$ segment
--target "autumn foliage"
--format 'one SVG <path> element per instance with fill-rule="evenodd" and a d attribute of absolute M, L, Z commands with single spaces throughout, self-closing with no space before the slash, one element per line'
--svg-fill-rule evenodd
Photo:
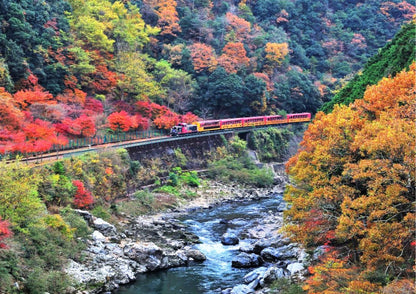
<path fill-rule="evenodd" d="M 12 234 L 11 230 L 9 229 L 9 225 L 10 225 L 8 221 L 2 220 L 0 216 L 0 249 L 2 248 L 6 248 L 6 246 L 3 242 L 4 239 L 9 238 Z"/>
<path fill-rule="evenodd" d="M 369 278 L 375 272 L 387 280 L 395 277 L 410 278 L 414 275 L 413 269 L 415 254 L 414 246 L 415 228 L 414 196 L 415 192 L 415 152 L 416 132 L 414 127 L 415 113 L 414 105 L 415 79 L 415 62 L 408 71 L 403 71 L 393 78 L 385 78 L 376 85 L 368 88 L 362 100 L 358 100 L 350 106 L 337 106 L 333 112 L 327 115 L 319 112 L 314 121 L 305 133 L 301 149 L 287 164 L 287 169 L 294 181 L 285 194 L 285 198 L 291 205 L 285 216 L 289 222 L 286 229 L 293 239 L 311 247 L 323 244 L 332 244 L 335 248 L 332 254 L 311 269 L 312 276 L 308 281 L 305 289 L 312 293 L 368 293 L 378 292 L 386 284 Z"/>
<path fill-rule="evenodd" d="M 73 184 L 76 188 L 76 192 L 74 198 L 74 205 L 78 208 L 87 208 L 91 206 L 93 204 L 94 200 L 92 194 L 85 188 L 83 183 L 79 180 L 75 180 L 74 179 Z"/>
<path fill-rule="evenodd" d="M 168 111 L 168 112 L 164 114 L 157 117 L 154 121 L 155 126 L 160 129 L 164 129 L 168 130 L 172 128 L 173 126 L 177 125 L 180 121 L 180 117 L 176 114 L 170 111 Z"/>
<path fill-rule="evenodd" d="M 218 63 L 217 59 L 216 58 L 214 49 L 210 46 L 202 43 L 195 43 L 189 47 L 191 51 L 191 55 L 194 68 L 195 72 L 200 72 L 206 70 L 210 72 L 212 72 L 216 67 Z"/>
<path fill-rule="evenodd" d="M 115 112 L 109 115 L 107 119 L 108 121 L 109 128 L 115 131 L 127 131 L 131 129 L 131 128 L 135 128 L 135 123 L 134 118 L 124 111 L 119 111 L 121 112 Z"/>
<path fill-rule="evenodd" d="M 229 73 L 236 73 L 240 69 L 249 65 L 249 58 L 247 57 L 247 53 L 244 47 L 243 43 L 239 42 L 235 43 L 231 42 L 226 44 L 222 51 L 223 53 L 218 59 L 218 63 Z"/>

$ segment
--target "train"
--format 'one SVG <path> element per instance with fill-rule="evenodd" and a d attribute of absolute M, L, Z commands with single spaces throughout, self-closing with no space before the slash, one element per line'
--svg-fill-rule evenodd
<path fill-rule="evenodd" d="M 234 118 L 214 120 L 210 120 L 198 121 L 191 124 L 181 123 L 171 128 L 170 133 L 171 136 L 177 136 L 184 135 L 201 132 L 220 130 L 240 128 L 262 126 L 284 124 L 290 123 L 307 122 L 311 120 L 311 113 L 295 113 L 293 114 L 288 114 L 285 116 L 280 115 Z"/>

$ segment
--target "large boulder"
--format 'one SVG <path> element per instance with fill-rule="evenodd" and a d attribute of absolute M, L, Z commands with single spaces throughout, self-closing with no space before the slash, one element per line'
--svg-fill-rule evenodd
<path fill-rule="evenodd" d="M 287 246 L 283 246 L 285 247 L 273 248 L 271 247 L 263 249 L 260 254 L 262 258 L 266 261 L 275 262 L 279 260 L 286 260 L 294 258 L 298 255 L 297 254 L 293 249 L 293 247 Z"/>
<path fill-rule="evenodd" d="M 245 275 L 243 279 L 245 283 L 250 283 L 257 279 L 257 278 L 262 277 L 267 270 L 267 268 L 265 267 L 261 267 L 252 271 Z"/>
<path fill-rule="evenodd" d="M 287 269 L 290 273 L 291 276 L 301 275 L 305 270 L 305 268 L 303 264 L 298 262 L 290 264 L 287 267 Z"/>
<path fill-rule="evenodd" d="M 163 255 L 163 250 L 157 246 L 153 243 L 133 243 L 135 244 L 130 244 L 124 247 L 124 254 L 129 258 L 136 261 L 140 264 L 145 266 L 149 271 L 153 271 L 157 269 L 161 266 Z"/>
<path fill-rule="evenodd" d="M 239 239 L 238 238 L 235 234 L 231 233 L 225 233 L 221 238 L 221 243 L 224 245 L 235 245 L 239 243 Z"/>
<path fill-rule="evenodd" d="M 263 287 L 270 284 L 277 279 L 281 278 L 286 276 L 285 272 L 286 271 L 281 268 L 279 268 L 274 266 L 269 268 L 268 268 L 266 272 L 263 275 L 259 283 L 261 287 Z"/>
<path fill-rule="evenodd" d="M 252 254 L 244 253 L 239 253 L 232 261 L 232 267 L 239 268 L 244 268 L 257 267 L 264 263 L 261 257 L 253 253 Z"/>
<path fill-rule="evenodd" d="M 92 221 L 92 227 L 99 231 L 105 236 L 113 236 L 117 234 L 117 230 L 116 230 L 115 226 L 107 222 L 100 218 L 93 218 Z"/>
<path fill-rule="evenodd" d="M 206 256 L 200 251 L 196 249 L 191 249 L 186 251 L 186 256 L 190 259 L 201 262 L 206 260 Z"/>

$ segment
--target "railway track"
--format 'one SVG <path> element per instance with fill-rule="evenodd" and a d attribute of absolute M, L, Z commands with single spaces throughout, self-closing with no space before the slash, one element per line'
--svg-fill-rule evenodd
<path fill-rule="evenodd" d="M 261 126 L 247 127 L 231 129 L 220 130 L 198 133 L 192 133 L 185 135 L 177 136 L 173 137 L 169 136 L 161 136 L 157 137 L 122 141 L 117 142 L 100 144 L 84 147 L 65 150 L 57 150 L 40 154 L 35 154 L 32 156 L 20 157 L 19 160 L 28 164 L 37 165 L 41 165 L 66 158 L 69 158 L 77 156 L 90 152 L 102 152 L 106 150 L 117 148 L 131 148 L 137 146 L 162 143 L 172 141 L 184 140 L 185 139 L 219 135 L 224 134 L 248 132 L 258 129 L 263 129 L 271 127 L 282 126 L 288 125 L 288 123 L 284 124 Z M 304 123 L 303 121 L 298 123 Z"/>

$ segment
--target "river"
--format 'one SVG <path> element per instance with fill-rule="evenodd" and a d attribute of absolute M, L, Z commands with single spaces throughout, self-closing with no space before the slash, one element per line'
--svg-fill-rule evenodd
<path fill-rule="evenodd" d="M 189 229 L 200 238 L 201 243 L 194 246 L 207 256 L 206 262 L 192 264 L 186 267 L 182 267 L 140 275 L 134 283 L 120 288 L 115 294 L 175 294 L 179 293 L 188 294 L 205 294 L 221 293 L 221 289 L 229 288 L 241 283 L 244 276 L 254 269 L 238 269 L 231 267 L 231 261 L 239 252 L 240 247 L 256 241 L 253 237 L 253 230 L 257 231 L 262 230 L 263 222 L 273 216 L 280 215 L 284 207 L 282 195 L 278 194 L 270 198 L 263 198 L 259 200 L 239 201 L 227 203 L 208 209 L 194 211 L 180 218 L 182 222 L 188 225 Z M 220 239 L 225 232 L 234 233 L 239 237 L 240 241 L 239 245 L 226 246 L 221 244 Z"/>

